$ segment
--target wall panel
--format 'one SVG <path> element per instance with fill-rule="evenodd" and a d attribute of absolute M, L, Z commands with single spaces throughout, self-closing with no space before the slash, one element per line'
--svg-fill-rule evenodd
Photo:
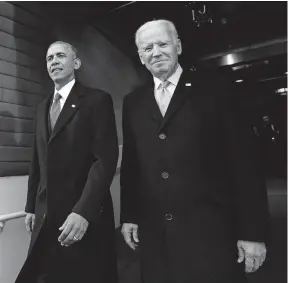
<path fill-rule="evenodd" d="M 41 15 L 37 15 L 34 13 L 32 13 L 26 9 L 25 10 L 25 5 L 24 1 L 22 7 L 18 7 L 12 3 L 14 2 L 10 3 L 4 1 L 0 1 L 0 15 L 8 18 L 14 21 L 14 22 L 22 24 L 30 28 L 32 28 L 39 31 L 47 31 L 48 29 L 48 24 L 43 21 L 41 17 Z M 25 2 L 28 4 L 29 6 L 29 2 Z"/>
<path fill-rule="evenodd" d="M 29 161 L 27 162 L 0 162 L 1 174 L 3 176 L 22 176 L 27 175 L 27 172 L 29 172 L 29 166 L 30 162 Z"/>
<path fill-rule="evenodd" d="M 1 87 L 0 88 L 0 103 L 3 102 L 19 105 L 26 106 L 30 106 L 35 107 L 43 98 L 42 96 L 38 94 L 34 94 L 22 92 L 14 90 L 8 89 Z"/>
<path fill-rule="evenodd" d="M 31 147 L 33 144 L 33 134 L 14 133 L 6 132 L 0 132 L 0 146 L 14 146 Z"/>
<path fill-rule="evenodd" d="M 0 2 L 0 176 L 9 176 L 24 175 L 28 174 L 29 164 L 31 157 L 34 129 L 34 122 L 36 107 L 48 93 L 45 87 L 48 79 L 45 61 L 46 50 L 51 41 L 51 36 L 48 28 L 49 26 L 44 19 L 40 3 L 19 2 Z"/>
<path fill-rule="evenodd" d="M 0 74 L 0 88 L 2 87 L 7 89 L 19 91 L 28 93 L 33 94 L 45 95 L 46 93 L 44 89 L 44 85 L 43 84 L 34 82 L 24 79 L 18 77 L 10 76 L 4 74 Z"/>
<path fill-rule="evenodd" d="M 19 78 L 21 78 L 34 82 L 42 83 L 43 81 L 42 77 L 41 79 L 41 74 L 35 70 L 34 70 L 29 67 L 25 67 L 17 64 L 4 61 L 0 59 L 0 73 L 3 74 Z"/>
<path fill-rule="evenodd" d="M 37 58 L 32 57 L 26 54 L 16 50 L 1 46 L 0 47 L 0 60 L 16 64 L 20 66 L 29 67 L 32 69 L 36 69 L 40 71 L 42 71 L 45 66 L 45 62 L 43 62 Z"/>
<path fill-rule="evenodd" d="M 33 42 L 37 44 L 41 44 L 41 43 L 45 45 L 45 31 L 44 33 L 38 30 L 33 29 L 26 26 L 18 23 L 8 18 L 1 16 L 0 17 L 0 27 L 1 31 L 14 36 L 18 38 L 20 38 L 28 40 L 29 42 Z"/>
<path fill-rule="evenodd" d="M 3 132 L 18 133 L 22 133 L 24 134 L 29 133 L 33 134 L 34 132 L 34 122 L 33 120 L 29 120 L 21 119 L 10 117 L 1 116 L 1 112 L 0 114 L 0 131 Z"/>
<path fill-rule="evenodd" d="M 19 105 L 2 102 L 0 106 L 0 111 L 2 114 L 2 116 L 9 117 L 13 117 L 21 119 L 22 118 L 28 120 L 34 120 L 35 116 L 35 107 L 30 107 Z"/>
<path fill-rule="evenodd" d="M 1 46 L 9 48 L 13 50 L 17 50 L 34 57 L 42 58 L 45 54 L 44 55 L 44 50 L 39 46 L 30 43 L 29 41 L 22 39 L 15 38 L 14 36 L 9 34 L 2 31 L 0 31 L 0 44 Z"/>
<path fill-rule="evenodd" d="M 0 162 L 24 162 L 28 160 L 29 160 L 31 153 L 32 155 L 32 151 L 31 147 L 19 147 L 5 146 L 7 147 L 0 146 Z"/>

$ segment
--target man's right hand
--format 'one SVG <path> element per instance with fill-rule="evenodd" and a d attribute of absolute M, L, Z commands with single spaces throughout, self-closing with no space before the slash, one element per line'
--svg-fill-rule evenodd
<path fill-rule="evenodd" d="M 124 223 L 122 226 L 122 227 L 121 231 L 124 237 L 125 242 L 134 250 L 135 250 L 138 245 L 139 241 L 138 234 L 138 225 L 136 224 L 128 223 Z"/>
<path fill-rule="evenodd" d="M 27 213 L 26 216 L 25 221 L 25 225 L 27 230 L 30 235 L 31 235 L 32 231 L 34 227 L 35 219 L 35 214 L 31 213 Z"/>

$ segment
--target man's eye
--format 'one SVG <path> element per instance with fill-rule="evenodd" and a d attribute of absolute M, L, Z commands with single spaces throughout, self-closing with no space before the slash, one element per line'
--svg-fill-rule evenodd
<path fill-rule="evenodd" d="M 152 50 L 152 47 L 147 47 L 143 50 L 146 52 L 148 52 Z"/>
<path fill-rule="evenodd" d="M 160 43 L 159 45 L 160 47 L 164 47 L 167 46 L 167 43 Z"/>

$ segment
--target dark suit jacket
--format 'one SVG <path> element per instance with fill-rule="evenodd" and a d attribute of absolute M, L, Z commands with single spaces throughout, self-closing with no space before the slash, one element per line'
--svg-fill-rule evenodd
<path fill-rule="evenodd" d="M 154 97 L 154 89 L 152 85 L 143 87 L 125 97 L 123 105 L 123 153 L 121 171 L 121 223 L 139 223 L 140 251 L 142 266 L 142 276 L 145 283 L 165 283 L 174 278 L 175 282 L 210 282 L 234 275 L 244 268 L 237 265 L 237 240 L 266 241 L 268 216 L 267 195 L 263 179 L 259 173 L 252 127 L 238 105 L 235 97 L 224 89 L 217 88 L 210 82 L 192 80 L 192 86 L 187 86 L 187 73 L 183 72 L 164 118 L 161 115 Z"/>
<path fill-rule="evenodd" d="M 50 136 L 48 128 L 48 113 L 52 94 L 37 107 L 34 150 L 29 178 L 26 211 L 36 215 L 35 225 L 32 235 L 28 257 L 20 273 L 16 282 L 30 282 L 31 270 L 37 270 L 35 263 L 45 255 L 54 261 L 47 260 L 47 269 L 51 274 L 50 282 L 57 282 L 60 278 L 74 282 L 80 282 L 79 278 L 87 278 L 86 282 L 109 282 L 104 279 L 107 274 L 107 269 L 116 278 L 116 268 L 114 244 L 114 219 L 112 201 L 109 189 L 116 169 L 118 154 L 118 146 L 113 105 L 110 95 L 100 90 L 90 89 L 80 85 L 76 82 L 67 99 Z M 71 212 L 77 213 L 84 217 L 90 224 L 82 240 L 67 248 L 61 247 L 57 240 L 60 234 L 59 228 Z"/>

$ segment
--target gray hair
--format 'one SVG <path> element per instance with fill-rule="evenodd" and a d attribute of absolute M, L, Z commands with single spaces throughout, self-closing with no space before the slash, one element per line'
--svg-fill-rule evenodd
<path fill-rule="evenodd" d="M 145 29 L 149 27 L 152 27 L 157 24 L 166 24 L 168 27 L 170 31 L 174 41 L 175 43 L 176 41 L 179 37 L 178 38 L 178 33 L 174 24 L 174 23 L 168 20 L 164 19 L 157 19 L 159 20 L 155 20 L 149 21 L 145 23 L 141 26 L 138 29 L 135 34 L 135 42 L 138 48 L 139 40 L 139 36 L 140 32 L 141 32 Z"/>
<path fill-rule="evenodd" d="M 62 44 L 66 45 L 74 54 L 76 59 L 77 57 L 77 49 L 72 45 L 67 42 L 61 41 L 56 41 L 51 44 L 50 45 L 47 50 L 52 46 L 56 44 Z"/>

